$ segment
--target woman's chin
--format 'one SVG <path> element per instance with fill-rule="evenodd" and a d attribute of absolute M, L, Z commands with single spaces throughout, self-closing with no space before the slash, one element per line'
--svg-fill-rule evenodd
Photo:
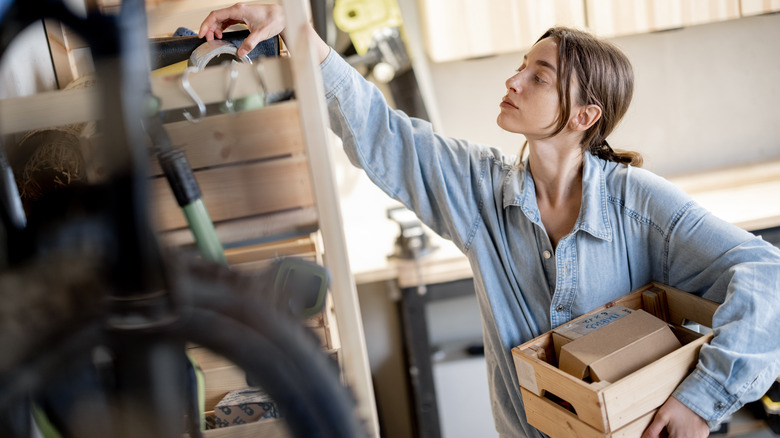
<path fill-rule="evenodd" d="M 512 124 L 506 123 L 506 121 L 502 118 L 503 114 L 499 113 L 496 119 L 496 124 L 502 129 L 508 132 L 513 133 L 522 134 L 516 126 L 512 126 Z"/>

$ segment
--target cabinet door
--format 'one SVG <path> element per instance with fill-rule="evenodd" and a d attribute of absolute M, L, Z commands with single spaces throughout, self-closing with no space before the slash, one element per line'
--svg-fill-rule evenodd
<path fill-rule="evenodd" d="M 603 37 L 609 37 L 665 30 L 703 23 L 740 18 L 740 0 L 641 0 L 631 1 L 609 0 L 586 0 L 587 21 L 588 27 L 594 34 Z"/>
<path fill-rule="evenodd" d="M 432 61 L 441 62 L 486 56 L 528 49 L 549 27 L 556 25 L 565 25 L 580 28 L 584 28 L 584 3 L 580 0 L 422 0 L 418 2 L 423 33 L 428 54 Z"/>
<path fill-rule="evenodd" d="M 740 2 L 741 16 L 747 16 L 756 15 L 780 11 L 780 0 L 741 0 Z"/>

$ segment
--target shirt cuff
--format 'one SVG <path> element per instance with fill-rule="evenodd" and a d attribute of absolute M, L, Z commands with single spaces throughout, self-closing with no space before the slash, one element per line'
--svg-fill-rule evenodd
<path fill-rule="evenodd" d="M 327 56 L 320 65 L 320 69 L 326 98 L 326 100 L 330 101 L 341 83 L 348 77 L 349 71 L 352 68 L 332 47 Z"/>
<path fill-rule="evenodd" d="M 738 397 L 729 393 L 724 387 L 705 372 L 697 368 L 676 388 L 672 395 L 705 420 L 711 429 L 716 428 L 720 423 L 741 406 Z"/>

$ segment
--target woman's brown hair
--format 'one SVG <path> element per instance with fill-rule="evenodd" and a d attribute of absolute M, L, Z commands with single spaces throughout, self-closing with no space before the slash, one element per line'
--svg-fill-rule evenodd
<path fill-rule="evenodd" d="M 560 111 L 554 135 L 560 133 L 565 127 L 571 113 L 570 90 L 572 73 L 576 77 L 579 86 L 578 105 L 597 105 L 602 111 L 601 117 L 585 133 L 581 143 L 583 150 L 606 160 L 641 167 L 643 160 L 638 152 L 611 149 L 606 139 L 626 113 L 632 98 L 634 77 L 632 67 L 627 57 L 616 47 L 608 42 L 600 40 L 585 32 L 565 27 L 553 27 L 544 33 L 537 42 L 550 37 L 558 42 L 558 56 L 557 83 Z"/>

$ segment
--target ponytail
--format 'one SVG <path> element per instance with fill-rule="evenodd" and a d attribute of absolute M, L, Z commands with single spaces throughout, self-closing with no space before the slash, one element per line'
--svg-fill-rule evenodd
<path fill-rule="evenodd" d="M 588 148 L 589 152 L 593 155 L 605 160 L 630 165 L 636 167 L 641 167 L 643 163 L 643 158 L 640 153 L 632 151 L 621 150 L 619 149 L 615 150 L 610 146 L 606 140 L 599 146 L 592 146 Z"/>

